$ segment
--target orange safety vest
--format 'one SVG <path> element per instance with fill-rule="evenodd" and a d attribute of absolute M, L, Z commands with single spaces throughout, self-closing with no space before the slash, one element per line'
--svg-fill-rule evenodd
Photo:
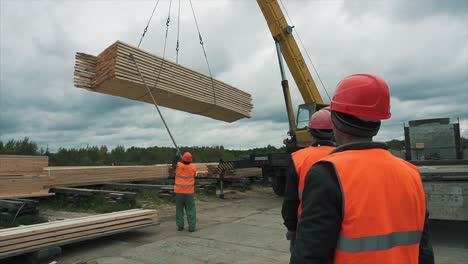
<path fill-rule="evenodd" d="M 177 165 L 175 179 L 174 192 L 176 193 L 187 194 L 193 194 L 195 190 L 195 184 L 196 166 L 192 164 L 188 164 L 188 165 L 181 163 L 183 162 L 178 162 Z"/>
<path fill-rule="evenodd" d="M 311 167 L 319 160 L 324 157 L 329 153 L 334 150 L 335 147 L 329 146 L 318 146 L 314 147 L 310 146 L 297 151 L 292 153 L 292 157 L 297 174 L 299 178 L 298 190 L 299 198 L 298 216 L 302 215 L 302 193 L 304 189 L 305 179 L 306 176 Z"/>
<path fill-rule="evenodd" d="M 375 148 L 362 150 L 349 150 L 332 154 L 322 159 L 333 164 L 341 186 L 343 201 L 343 219 L 334 259 L 334 263 L 341 264 L 357 263 L 361 264 L 380 263 L 378 264 L 394 263 L 417 264 L 419 255 L 419 245 L 424 227 L 426 208 L 425 194 L 420 176 L 417 167 L 392 155 L 388 150 Z"/>

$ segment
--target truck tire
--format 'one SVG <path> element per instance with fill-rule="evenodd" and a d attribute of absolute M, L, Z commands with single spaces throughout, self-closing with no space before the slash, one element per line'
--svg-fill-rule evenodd
<path fill-rule="evenodd" d="M 276 176 L 272 177 L 272 188 L 275 194 L 279 196 L 283 196 L 285 192 L 286 182 L 286 177 L 282 176 Z"/>

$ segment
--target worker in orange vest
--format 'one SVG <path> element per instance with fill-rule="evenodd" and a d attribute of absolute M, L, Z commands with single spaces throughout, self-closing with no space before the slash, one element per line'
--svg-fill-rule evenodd
<path fill-rule="evenodd" d="M 372 141 L 373 137 L 378 133 L 382 120 L 390 118 L 390 98 L 389 89 L 385 81 L 376 75 L 366 74 L 356 74 L 346 78 L 339 83 L 331 102 L 331 113 L 335 138 L 338 146 L 333 152 L 315 164 L 306 175 L 302 201 L 302 215 L 297 228 L 295 253 L 291 263 L 318 263 L 322 264 L 333 263 L 339 264 L 346 263 L 374 264 L 399 263 L 405 264 L 434 263 L 434 255 L 429 239 L 428 216 L 424 191 L 421 178 L 417 167 L 391 154 L 387 149 L 386 144 Z"/>
<path fill-rule="evenodd" d="M 312 114 L 307 127 L 312 139 L 311 146 L 301 149 L 291 154 L 292 161 L 291 168 L 287 180 L 282 209 L 282 213 L 284 224 L 288 230 L 285 238 L 290 241 L 290 249 L 292 255 L 294 251 L 295 239 L 295 235 L 298 221 L 301 217 L 302 211 L 302 206 L 301 202 L 305 176 L 314 163 L 328 154 L 334 149 L 334 143 L 332 142 L 333 130 L 330 111 L 328 108 L 324 108 Z"/>
<path fill-rule="evenodd" d="M 179 231 L 184 230 L 184 209 L 187 215 L 187 220 L 189 227 L 189 232 L 194 232 L 196 225 L 196 211 L 194 199 L 196 169 L 195 165 L 191 164 L 192 160 L 192 156 L 190 152 L 185 152 L 182 156 L 182 161 L 177 163 L 175 173 L 175 181 L 174 188 L 176 204 L 176 223 Z M 178 153 L 179 158 L 181 153 Z"/>

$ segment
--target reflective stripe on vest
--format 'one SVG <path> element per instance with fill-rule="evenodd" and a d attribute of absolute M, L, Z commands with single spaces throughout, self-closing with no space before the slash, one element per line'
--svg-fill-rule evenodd
<path fill-rule="evenodd" d="M 356 238 L 349 238 L 342 236 L 339 237 L 337 248 L 340 250 L 350 253 L 354 253 L 366 251 L 371 251 L 386 250 L 398 246 L 402 246 L 416 244 L 420 242 L 422 234 L 422 231 L 409 231 L 405 232 L 395 232 L 385 235 L 381 235 L 371 236 Z"/>
<path fill-rule="evenodd" d="M 314 147 L 310 146 L 310 147 L 305 148 L 292 153 L 292 157 L 297 174 L 299 178 L 298 187 L 298 197 L 299 201 L 298 212 L 297 212 L 299 217 L 302 213 L 302 194 L 304 187 L 305 182 L 305 178 L 308 172 L 315 162 L 319 160 L 324 157 L 335 148 L 331 146 L 320 146 Z"/>
<path fill-rule="evenodd" d="M 394 156 L 385 149 L 350 150 L 334 153 L 325 157 L 321 161 L 330 163 L 334 166 L 342 192 L 343 210 L 343 217 L 338 244 L 335 253 L 334 264 L 357 263 L 400 263 L 417 264 L 419 256 L 419 245 L 424 224 L 426 211 L 425 194 L 417 167 Z"/>
<path fill-rule="evenodd" d="M 177 184 L 176 182 L 175 186 L 183 188 L 189 188 L 194 186 L 194 184 Z"/>
<path fill-rule="evenodd" d="M 177 164 L 175 181 L 174 188 L 174 192 L 176 193 L 189 194 L 193 194 L 195 190 L 195 182 L 196 166 L 192 164 L 184 164 L 180 162 Z"/>
<path fill-rule="evenodd" d="M 194 176 L 187 176 L 177 175 L 174 177 L 182 179 L 193 179 L 196 177 Z"/>

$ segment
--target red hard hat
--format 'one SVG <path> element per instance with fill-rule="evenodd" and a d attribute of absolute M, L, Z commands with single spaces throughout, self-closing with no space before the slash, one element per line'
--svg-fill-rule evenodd
<path fill-rule="evenodd" d="M 358 117 L 379 120 L 389 119 L 391 117 L 390 108 L 390 97 L 388 85 L 383 79 L 375 75 L 369 74 L 354 74 L 343 79 L 338 85 L 330 105 L 332 111 L 340 112 Z"/>
<path fill-rule="evenodd" d="M 191 153 L 187 152 L 185 152 L 182 157 L 182 159 L 183 161 L 188 163 L 192 162 L 192 157 Z"/>
<path fill-rule="evenodd" d="M 331 113 L 328 108 L 323 108 L 312 115 L 309 121 L 308 126 L 309 129 L 328 130 L 332 130 L 333 128 L 332 122 L 331 119 Z"/>

